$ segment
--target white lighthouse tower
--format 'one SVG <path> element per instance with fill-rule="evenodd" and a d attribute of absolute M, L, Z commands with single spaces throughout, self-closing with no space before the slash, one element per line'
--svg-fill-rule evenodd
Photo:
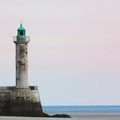
<path fill-rule="evenodd" d="M 22 25 L 22 23 L 19 28 L 17 30 L 17 36 L 14 36 L 13 38 L 16 48 L 16 82 L 16 86 L 0 86 L 0 115 L 4 116 L 8 115 L 6 116 L 44 116 L 45 114 L 43 112 L 38 89 L 38 86 L 28 86 L 28 53 L 27 46 L 30 40 L 30 37 L 28 36 L 26 36 L 26 31 Z"/>
<path fill-rule="evenodd" d="M 17 30 L 17 36 L 15 38 L 14 42 L 16 45 L 16 88 L 28 88 L 28 55 L 27 44 L 29 43 L 30 37 L 28 36 L 26 36 L 26 32 L 23 26 L 22 25 L 21 23 L 20 26 Z"/>

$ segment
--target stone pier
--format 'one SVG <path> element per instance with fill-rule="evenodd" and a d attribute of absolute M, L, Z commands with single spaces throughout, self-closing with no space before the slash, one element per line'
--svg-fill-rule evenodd
<path fill-rule="evenodd" d="M 14 87 L 6 86 L 8 87 L 0 87 L 0 115 L 15 114 L 28 115 L 28 117 L 31 113 L 36 114 L 42 113 L 42 108 L 40 100 L 40 98 L 37 86 L 29 86 L 29 88 L 25 89 L 24 88 L 22 89 Z"/>

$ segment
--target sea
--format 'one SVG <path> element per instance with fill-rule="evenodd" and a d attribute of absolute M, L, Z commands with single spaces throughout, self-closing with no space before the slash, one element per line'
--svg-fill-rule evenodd
<path fill-rule="evenodd" d="M 0 120 L 120 120 L 120 106 L 118 105 L 113 105 L 109 106 L 43 106 L 43 110 L 46 114 L 47 113 L 51 115 L 58 114 L 66 114 L 71 116 L 73 118 L 51 118 L 35 117 L 18 117 L 16 116 L 12 117 L 6 116 L 8 117 L 4 116 L 2 116 L 1 115 Z"/>

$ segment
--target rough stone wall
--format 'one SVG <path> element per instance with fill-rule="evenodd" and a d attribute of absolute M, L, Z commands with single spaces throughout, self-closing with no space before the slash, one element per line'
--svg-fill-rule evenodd
<path fill-rule="evenodd" d="M 11 107 L 10 96 L 10 92 L 12 91 L 8 90 L 0 90 L 0 112 L 7 111 L 9 111 L 10 105 Z"/>
<path fill-rule="evenodd" d="M 13 87 L 0 87 L 0 116 L 1 114 L 3 115 L 7 113 L 24 113 L 28 114 L 31 113 L 42 112 L 42 108 L 39 96 L 39 92 L 38 92 L 37 88 L 38 87 L 32 86 L 27 89 L 20 89 Z"/>
<path fill-rule="evenodd" d="M 37 90 L 22 89 L 15 89 L 17 90 L 13 90 L 11 93 L 11 102 L 12 108 L 11 106 L 11 111 L 26 111 L 24 112 L 30 111 L 34 111 L 39 112 L 37 111 L 41 112 L 42 110 L 41 104 L 39 98 L 39 94 Z"/>

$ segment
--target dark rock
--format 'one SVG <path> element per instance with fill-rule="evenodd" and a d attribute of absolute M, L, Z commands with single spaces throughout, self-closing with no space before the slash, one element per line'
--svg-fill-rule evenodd
<path fill-rule="evenodd" d="M 71 118 L 71 116 L 66 114 L 54 114 L 56 115 L 52 115 L 51 117 L 60 118 Z"/>

